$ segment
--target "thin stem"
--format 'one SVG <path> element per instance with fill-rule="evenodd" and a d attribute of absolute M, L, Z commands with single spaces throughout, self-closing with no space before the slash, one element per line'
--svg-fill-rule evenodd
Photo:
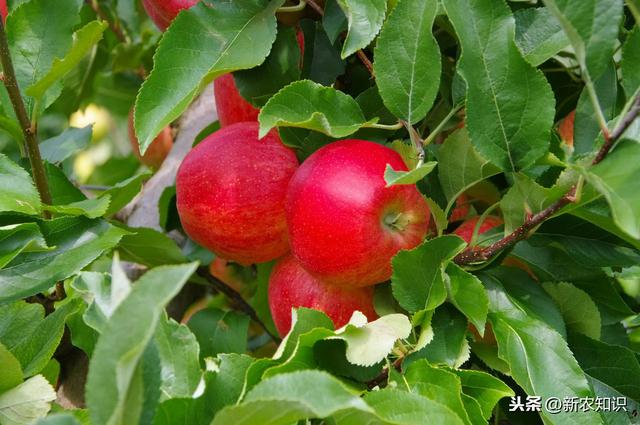
<path fill-rule="evenodd" d="M 307 1 L 305 0 L 300 0 L 300 1 L 297 5 L 291 6 L 284 6 L 277 9 L 277 12 L 282 13 L 290 13 L 302 11 L 306 7 Z"/>
<path fill-rule="evenodd" d="M 317 13 L 321 16 L 325 15 L 324 14 L 324 12 L 322 8 L 313 0 L 307 0 L 307 4 Z"/>
<path fill-rule="evenodd" d="M 4 72 L 2 80 L 6 88 L 14 110 L 24 136 L 24 144 L 31 167 L 34 181 L 42 202 L 49 205 L 52 203 L 47 179 L 44 164 L 42 160 L 36 136 L 36 127 L 35 122 L 31 122 L 30 118 L 28 114 L 18 85 L 9 47 L 4 25 L 0 19 L 0 59 Z M 43 213 L 46 219 L 50 217 L 48 212 Z"/>
<path fill-rule="evenodd" d="M 417 155 L 418 161 L 415 168 L 418 168 L 423 165 L 425 157 L 425 153 L 424 151 L 422 139 L 419 134 L 415 129 L 409 122 L 403 120 L 399 120 L 405 127 L 409 133 L 411 141 L 413 145 Z"/>
<path fill-rule="evenodd" d="M 401 122 L 397 122 L 399 123 L 388 125 L 376 123 L 370 123 L 363 126 L 365 128 L 371 128 L 385 130 L 392 130 L 390 131 L 397 130 L 403 128 L 403 123 Z"/>
<path fill-rule="evenodd" d="M 442 131 L 446 125 L 451 119 L 462 107 L 462 105 L 456 105 L 438 125 L 429 135 L 423 142 L 423 146 L 428 146 L 435 138 Z"/>
<path fill-rule="evenodd" d="M 261 320 L 252 306 L 247 303 L 241 295 L 235 290 L 210 274 L 206 267 L 198 267 L 196 274 L 209 282 L 215 289 L 229 298 L 241 310 L 245 313 L 265 331 L 271 338 L 275 342 L 279 343 L 281 339 L 272 333 Z"/>
<path fill-rule="evenodd" d="M 367 388 L 372 389 L 383 384 L 388 379 L 390 370 L 388 365 L 379 375 L 369 381 L 366 382 Z M 399 371 L 401 371 L 402 362 L 404 359 L 404 357 L 400 357 L 394 361 L 394 363 L 390 366 Z"/>
<path fill-rule="evenodd" d="M 638 94 L 632 104 L 628 112 L 624 115 L 622 119 L 616 127 L 610 134 L 609 138 L 605 138 L 605 142 L 601 148 L 593 161 L 593 165 L 597 164 L 603 160 L 611 149 L 614 143 L 619 139 L 638 116 L 640 113 L 640 94 Z"/>
<path fill-rule="evenodd" d="M 101 8 L 97 0 L 86 0 L 86 3 L 89 4 L 99 18 L 108 23 L 109 27 L 119 40 L 123 43 L 128 43 L 129 39 L 123 31 L 121 26 L 116 22 L 112 21 L 107 15 Z"/>

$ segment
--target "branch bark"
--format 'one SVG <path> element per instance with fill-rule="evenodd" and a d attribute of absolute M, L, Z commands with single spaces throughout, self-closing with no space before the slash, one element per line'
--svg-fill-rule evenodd
<path fill-rule="evenodd" d="M 576 201 L 577 190 L 577 186 L 572 186 L 568 192 L 555 202 L 546 208 L 528 218 L 525 223 L 503 238 L 488 246 L 483 248 L 469 248 L 459 254 L 454 258 L 454 262 L 461 265 L 483 262 L 488 260 L 503 250 L 527 238 L 538 226 L 551 217 L 567 205 Z M 614 130 L 610 132 L 604 133 L 605 142 L 596 155 L 591 165 L 596 165 L 602 161 L 610 151 L 614 145 L 622 136 L 629 127 L 640 114 L 640 95 L 637 95 L 630 109 L 620 121 Z"/>
<path fill-rule="evenodd" d="M 23 133 L 25 150 L 29 159 L 31 167 L 33 179 L 40 196 L 41 202 L 50 206 L 52 201 L 45 170 L 42 160 L 36 136 L 36 124 L 31 122 L 28 114 L 18 85 L 9 47 L 4 24 L 0 18 L 0 60 L 2 64 L 3 72 L 3 82 L 6 88 L 15 113 Z M 49 212 L 44 213 L 45 218 L 49 218 Z"/>

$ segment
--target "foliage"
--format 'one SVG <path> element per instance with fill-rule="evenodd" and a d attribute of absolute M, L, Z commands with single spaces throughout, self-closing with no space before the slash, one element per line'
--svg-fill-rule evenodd
<path fill-rule="evenodd" d="M 0 32 L 4 84 L 0 90 L 0 316 L 0 425 L 348 424 L 635 424 L 640 412 L 640 122 L 640 4 L 635 0 L 342 0 L 292 2 L 281 0 L 204 0 L 180 14 L 163 34 L 155 28 L 138 0 L 8 0 L 9 14 Z M 386 186 L 415 185 L 426 199 L 432 213 L 429 237 L 414 249 L 401 251 L 392 259 L 392 279 L 375 286 L 377 321 L 355 312 L 346 326 L 337 330 L 325 313 L 305 308 L 294 310 L 292 330 L 281 340 L 275 336 L 267 298 L 271 263 L 246 266 L 227 264 L 225 277 L 207 271 L 215 256 L 185 236 L 176 209 L 175 172 L 187 151 L 220 125 L 199 110 L 201 103 L 213 104 L 210 82 L 231 71 L 240 94 L 259 110 L 260 137 L 274 129 L 301 161 L 335 139 L 362 138 L 394 148 L 407 164 L 407 170 L 386 169 Z M 627 411 L 549 411 L 543 402 L 552 398 L 624 398 Z M 171 156 L 158 170 L 142 165 L 131 150 L 149 151 L 156 136 L 169 125 L 176 136 Z M 467 241 L 452 233 L 463 219 L 499 216 L 501 225 L 485 233 L 478 226 Z M 508 403 L 512 397 L 542 397 L 541 411 L 513 412 Z M 39 171 L 50 188 L 51 202 L 43 195 Z M 148 212 L 142 223 L 131 219 L 138 211 Z M 132 146 L 127 131 L 130 110 L 132 114 Z"/>

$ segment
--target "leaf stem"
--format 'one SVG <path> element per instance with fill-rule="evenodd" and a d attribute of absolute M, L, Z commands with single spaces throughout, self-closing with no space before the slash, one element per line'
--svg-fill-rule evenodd
<path fill-rule="evenodd" d="M 385 130 L 391 130 L 391 131 L 400 129 L 404 126 L 402 122 L 398 122 L 398 123 L 389 125 L 374 123 L 370 123 L 363 126 L 363 128 L 369 128 Z"/>
<path fill-rule="evenodd" d="M 278 343 L 282 340 L 272 333 L 258 316 L 254 308 L 235 290 L 210 274 L 206 267 L 199 267 L 196 272 L 197 275 L 203 278 L 215 288 L 219 292 L 228 297 L 239 309 L 245 313 L 263 329 L 271 338 L 274 342 Z"/>
<path fill-rule="evenodd" d="M 44 165 L 41 156 L 38 143 L 36 137 L 36 123 L 31 121 L 26 109 L 24 101 L 18 85 L 9 47 L 4 24 L 0 19 L 0 60 L 4 72 L 2 80 L 5 86 L 23 134 L 24 138 L 24 145 L 31 167 L 34 182 L 39 193 L 41 201 L 45 204 L 50 205 L 52 201 Z M 42 213 L 46 219 L 51 215 L 47 212 Z"/>
<path fill-rule="evenodd" d="M 99 18 L 107 23 L 112 32 L 115 34 L 119 41 L 123 43 L 127 43 L 130 41 L 126 34 L 123 32 L 122 28 L 119 23 L 115 22 L 109 18 L 101 8 L 97 0 L 86 0 L 86 2 L 94 11 Z"/>
<path fill-rule="evenodd" d="M 462 104 L 455 106 L 429 135 L 423 142 L 423 146 L 428 146 L 435 138 L 442 131 L 446 125 L 457 112 L 462 108 Z"/>
<path fill-rule="evenodd" d="M 293 6 L 285 6 L 278 8 L 276 12 L 281 13 L 292 13 L 301 11 L 305 8 L 307 4 L 307 0 L 300 0 L 298 4 Z"/>
<path fill-rule="evenodd" d="M 454 258 L 454 262 L 460 265 L 480 263 L 488 260 L 503 250 L 525 239 L 541 224 L 567 205 L 577 201 L 582 182 L 580 180 L 576 185 L 572 186 L 560 199 L 541 211 L 529 217 L 523 224 L 508 235 L 492 244 L 483 248 L 468 248 Z M 629 109 L 616 126 L 614 130 L 605 138 L 605 142 L 596 155 L 591 165 L 599 164 L 606 156 L 617 141 L 640 114 L 640 94 L 637 94 Z"/>

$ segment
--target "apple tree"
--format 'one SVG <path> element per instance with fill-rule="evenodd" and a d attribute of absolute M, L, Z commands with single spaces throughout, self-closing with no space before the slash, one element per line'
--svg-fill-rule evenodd
<path fill-rule="evenodd" d="M 0 425 L 74 425 L 509 424 L 640 424 L 640 1 L 627 0 L 0 0 L 0 420 Z"/>

